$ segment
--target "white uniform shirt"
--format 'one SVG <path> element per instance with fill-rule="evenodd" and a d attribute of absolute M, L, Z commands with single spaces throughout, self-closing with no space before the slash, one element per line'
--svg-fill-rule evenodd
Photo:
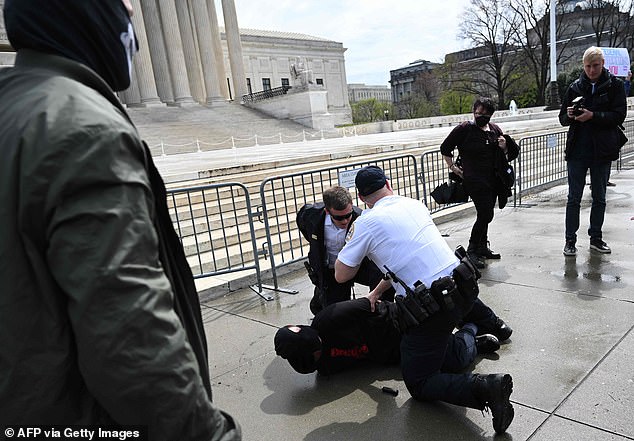
<path fill-rule="evenodd" d="M 412 289 L 415 282 L 420 279 L 428 288 L 435 279 L 451 274 L 452 270 L 458 265 L 459 261 L 444 239 L 434 223 L 428 210 L 422 202 L 401 196 L 394 195 L 381 198 L 371 209 L 366 209 L 350 228 L 344 248 L 339 252 L 338 259 L 344 264 L 351 267 L 357 267 L 365 256 L 369 257 L 381 270 L 385 272 L 384 264 Z M 393 282 L 397 295 L 405 295 L 404 289 L 400 285 Z"/>
<path fill-rule="evenodd" d="M 324 244 L 326 249 L 328 260 L 328 267 L 333 269 L 336 260 L 340 251 L 344 245 L 347 231 L 347 228 L 339 228 L 333 223 L 329 214 L 327 214 L 324 223 Z"/>

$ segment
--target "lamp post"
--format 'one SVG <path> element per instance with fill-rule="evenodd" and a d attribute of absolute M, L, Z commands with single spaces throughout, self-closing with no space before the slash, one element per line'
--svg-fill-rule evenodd
<path fill-rule="evenodd" d="M 556 46 L 556 0 L 550 0 L 550 67 L 551 79 L 547 93 L 548 102 L 545 110 L 555 110 L 561 107 L 557 83 Z"/>
<path fill-rule="evenodd" d="M 389 110 L 385 109 L 383 112 L 384 116 L 384 120 L 387 121 L 389 118 Z"/>

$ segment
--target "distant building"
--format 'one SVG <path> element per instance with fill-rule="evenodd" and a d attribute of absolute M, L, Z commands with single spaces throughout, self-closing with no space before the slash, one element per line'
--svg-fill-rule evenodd
<path fill-rule="evenodd" d="M 252 93 L 278 87 L 292 85 L 290 68 L 299 56 L 311 72 L 315 86 L 322 86 L 328 93 L 328 111 L 335 116 L 335 125 L 352 123 L 347 86 L 344 54 L 346 50 L 341 43 L 326 39 L 297 33 L 248 29 L 241 28 L 240 35 L 248 93 Z M 225 35 L 221 28 L 221 38 L 225 59 L 225 66 L 230 65 Z"/>
<path fill-rule="evenodd" d="M 390 80 L 392 96 L 392 102 L 395 104 L 411 95 L 416 93 L 415 88 L 415 83 L 420 77 L 433 71 L 436 67 L 440 66 L 440 64 L 421 59 L 413 62 L 406 66 L 390 71 Z"/>
<path fill-rule="evenodd" d="M 349 102 L 353 103 L 364 100 L 373 98 L 382 102 L 392 102 L 392 97 L 390 87 L 383 85 L 369 85 L 357 83 L 352 83 L 347 85 Z"/>
<path fill-rule="evenodd" d="M 168 105 L 185 106 L 194 104 L 211 105 L 215 102 L 231 99 L 240 102 L 242 95 L 292 84 L 290 66 L 300 57 L 306 68 L 312 71 L 315 86 L 327 90 L 328 112 L 334 115 L 335 124 L 346 124 L 352 121 L 348 98 L 343 43 L 298 33 L 230 28 L 226 30 L 219 25 L 213 1 L 203 2 L 172 1 L 159 3 L 155 0 L 138 0 L 133 20 L 141 51 L 135 56 L 131 87 L 118 95 L 121 101 L 128 106 Z M 15 55 L 8 42 L 0 13 L 0 66 L 12 65 Z M 227 32 L 231 41 L 239 40 L 239 44 L 229 49 L 227 43 Z M 234 67 L 239 77 L 234 79 L 231 71 Z M 235 10 L 228 14 L 235 18 Z M 238 23 L 236 18 L 228 23 Z M 5 0 L 0 0 L 1 8 Z"/>
<path fill-rule="evenodd" d="M 617 33 L 627 36 L 618 46 L 627 48 L 631 57 L 634 53 L 633 48 L 634 43 L 631 30 L 627 30 L 634 22 L 627 12 L 621 12 L 618 7 L 607 1 L 598 3 L 587 1 L 569 0 L 557 4 L 556 19 L 558 24 L 557 47 L 558 58 L 557 73 L 564 73 L 581 66 L 583 53 L 588 47 L 597 45 L 597 29 L 602 33 L 600 46 L 609 47 L 611 41 L 623 40 L 617 37 Z M 530 43 L 537 44 L 536 33 L 532 28 L 527 35 Z M 548 26 L 549 16 L 544 16 L 539 23 L 540 27 L 544 25 Z"/>

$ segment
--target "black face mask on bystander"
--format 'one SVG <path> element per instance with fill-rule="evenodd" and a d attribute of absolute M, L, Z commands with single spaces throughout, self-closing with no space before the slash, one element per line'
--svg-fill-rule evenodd
<path fill-rule="evenodd" d="M 4 0 L 4 18 L 8 39 L 15 50 L 30 49 L 41 52 L 62 56 L 86 65 L 93 70 L 106 81 L 114 91 L 126 90 L 130 86 L 131 57 L 138 47 L 128 12 L 121 0 L 83 0 L 79 1 L 57 0 Z"/>
<path fill-rule="evenodd" d="M 491 116 L 487 115 L 479 115 L 475 117 L 475 122 L 478 127 L 482 127 L 486 126 L 489 122 L 491 118 Z"/>

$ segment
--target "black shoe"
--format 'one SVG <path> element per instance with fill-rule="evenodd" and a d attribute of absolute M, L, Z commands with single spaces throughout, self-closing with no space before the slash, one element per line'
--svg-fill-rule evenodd
<path fill-rule="evenodd" d="M 610 254 L 611 250 L 607 244 L 601 239 L 600 239 L 595 238 L 590 240 L 590 249 L 598 252 L 604 254 Z"/>
<path fill-rule="evenodd" d="M 566 256 L 576 256 L 577 250 L 576 245 L 575 247 L 576 243 L 574 240 L 567 240 L 565 244 L 565 246 L 563 250 L 563 254 Z"/>
<path fill-rule="evenodd" d="M 479 256 L 484 259 L 500 259 L 501 255 L 498 253 L 496 253 L 489 248 L 489 243 L 487 242 L 486 244 L 481 246 L 476 249 L 475 253 Z"/>
<path fill-rule="evenodd" d="M 606 185 L 608 187 L 615 187 L 616 185 L 616 184 L 609 181 L 608 181 Z"/>
<path fill-rule="evenodd" d="M 504 433 L 511 423 L 514 417 L 514 410 L 509 398 L 513 389 L 513 382 L 510 374 L 491 374 L 489 375 L 477 375 L 474 392 L 476 396 L 480 398 L 484 407 L 490 409 L 493 419 L 493 425 L 494 431 L 498 434 Z"/>
<path fill-rule="evenodd" d="M 486 265 L 483 259 L 474 252 L 467 252 L 467 255 L 470 260 L 476 268 L 481 269 L 485 268 L 487 266 Z"/>
<path fill-rule="evenodd" d="M 497 337 L 491 334 L 484 334 L 475 337 L 475 340 L 478 354 L 488 354 L 496 352 L 500 347 L 500 343 Z"/>
<path fill-rule="evenodd" d="M 501 343 L 502 342 L 508 340 L 513 333 L 513 329 L 505 323 L 499 316 L 496 320 L 496 327 L 491 332 L 491 334 L 495 335 Z"/>

